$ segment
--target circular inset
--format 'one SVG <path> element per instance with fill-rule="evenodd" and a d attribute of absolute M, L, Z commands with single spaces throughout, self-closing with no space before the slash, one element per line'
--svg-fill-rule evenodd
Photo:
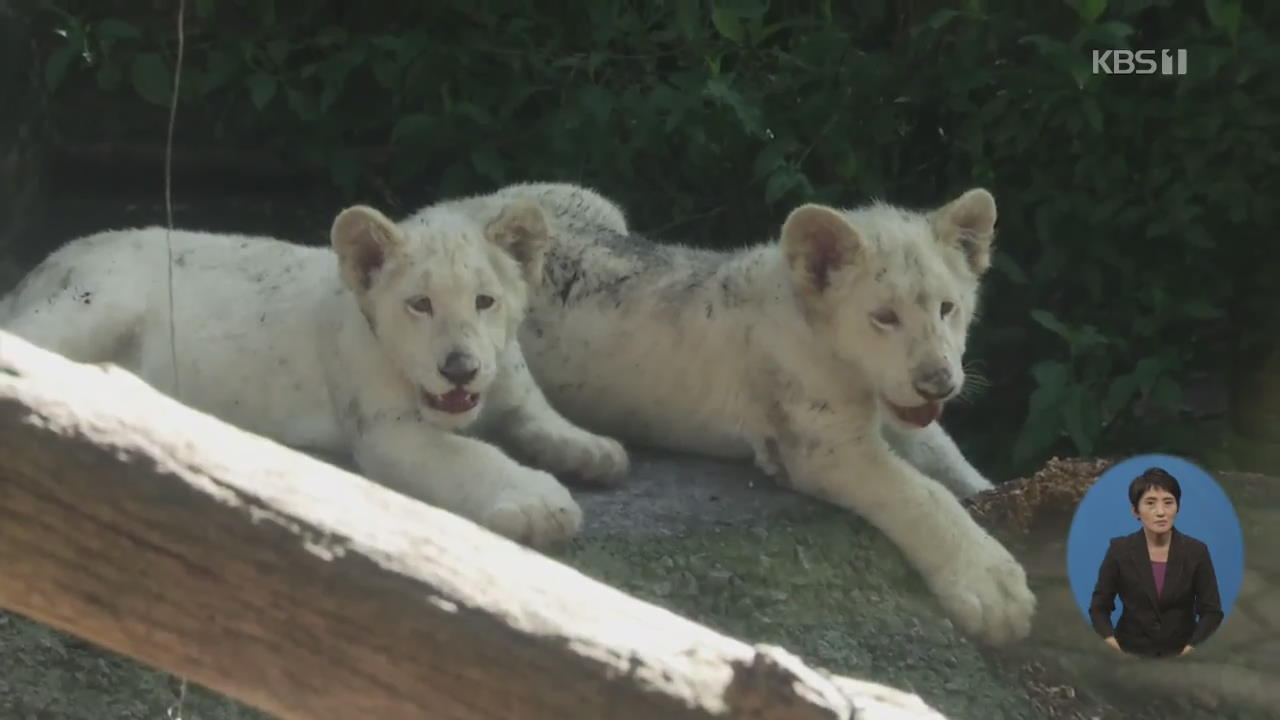
<path fill-rule="evenodd" d="M 1151 657 L 1181 655 L 1185 645 L 1195 646 L 1210 639 L 1217 624 L 1229 615 L 1241 585 L 1244 566 L 1243 534 L 1234 507 L 1221 487 L 1205 470 L 1182 458 L 1159 454 L 1135 456 L 1111 467 L 1091 487 L 1076 509 L 1067 542 L 1067 572 L 1077 605 L 1101 643 L 1108 633 L 1115 638 L 1110 643 L 1127 653 Z M 1130 498 L 1131 486 L 1138 499 L 1138 509 Z M 1125 611 L 1126 598 L 1133 607 Z"/>

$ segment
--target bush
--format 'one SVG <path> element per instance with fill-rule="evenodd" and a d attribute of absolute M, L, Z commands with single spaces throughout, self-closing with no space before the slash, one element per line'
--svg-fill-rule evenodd
<path fill-rule="evenodd" d="M 1051 454 L 1191 449 L 1182 385 L 1196 371 L 1218 372 L 1247 342 L 1262 313 L 1273 313 L 1277 182 L 1280 47 L 1275 36 L 1278 5 L 1224 0 L 1193 2 L 963 3 L 963 9 L 903 0 L 846 4 L 751 0 L 559 3 L 474 0 L 421 3 L 190 0 L 189 44 L 183 71 L 183 138 L 273 150 L 310 164 L 354 198 L 398 195 L 419 201 L 537 177 L 589 182 L 623 202 L 638 227 L 658 237 L 726 247 L 772 238 L 787 210 L 806 200 L 849 205 L 876 196 L 911 205 L 935 205 L 973 184 L 990 187 L 1001 205 L 999 250 L 969 354 L 991 385 L 959 414 L 958 436 L 995 475 L 1026 471 Z M 54 100 L 75 88 L 167 106 L 175 47 L 171 17 L 139 15 L 133 3 L 69 0 L 45 16 L 66 38 L 50 48 L 42 71 Z M 1108 48 L 1186 48 L 1189 60 L 1186 76 L 1091 74 L 1090 50 Z M 128 134 L 128 126 L 95 131 Z"/>

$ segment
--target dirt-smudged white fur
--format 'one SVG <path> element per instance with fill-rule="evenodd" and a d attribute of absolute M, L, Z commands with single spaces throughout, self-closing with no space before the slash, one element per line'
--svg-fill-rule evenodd
<path fill-rule="evenodd" d="M 560 542 L 579 532 L 583 515 L 568 491 L 551 473 L 607 484 L 623 478 L 628 458 L 619 443 L 573 426 L 551 407 L 529 373 L 517 337 L 531 285 L 539 280 L 548 240 L 546 217 L 538 205 L 518 201 L 502 205 L 484 224 L 449 210 L 432 211 L 410 229 L 398 227 L 375 209 L 357 205 L 338 214 L 330 231 L 333 249 L 306 247 L 269 238 L 177 231 L 172 233 L 173 309 L 180 398 L 186 404 L 284 444 L 353 456 L 361 471 L 375 481 L 471 519 L 509 537 L 540 547 Z M 43 262 L 4 300 L 3 327 L 37 344 L 81 362 L 116 362 L 163 392 L 175 391 L 169 336 L 166 233 L 161 227 L 100 233 L 68 243 Z"/>
<path fill-rule="evenodd" d="M 959 626 L 995 644 L 1027 636 L 1036 604 L 1022 568 L 1007 550 L 973 520 L 958 499 L 991 487 L 935 420 L 965 382 L 961 362 L 982 276 L 988 270 L 997 211 L 991 194 L 974 188 L 934 211 L 917 212 L 881 203 L 850 210 L 807 204 L 789 214 L 778 241 L 726 253 L 655 243 L 630 234 L 622 210 L 593 191 L 563 183 L 511 185 L 494 194 L 440 203 L 484 219 L 512 200 L 536 200 L 552 219 L 552 243 L 544 263 L 544 282 L 534 294 L 520 338 L 535 376 L 554 404 L 577 423 L 631 442 L 726 457 L 747 457 L 791 487 L 858 512 L 891 538 L 921 573 Z"/>

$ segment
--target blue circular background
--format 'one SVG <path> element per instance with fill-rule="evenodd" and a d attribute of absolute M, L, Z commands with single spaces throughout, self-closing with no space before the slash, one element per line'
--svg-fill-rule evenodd
<path fill-rule="evenodd" d="M 1152 454 L 1132 457 L 1109 468 L 1090 489 L 1077 507 L 1067 540 L 1067 568 L 1073 594 L 1085 620 L 1089 622 L 1088 609 L 1100 566 L 1111 538 L 1132 533 L 1141 528 L 1141 522 L 1133 516 L 1127 489 L 1132 479 L 1151 467 L 1163 468 L 1178 480 L 1182 493 L 1175 525 L 1178 530 L 1203 542 L 1208 546 L 1218 583 L 1224 616 L 1229 616 L 1241 584 L 1244 565 L 1243 537 L 1238 518 L 1228 496 L 1206 471 L 1184 459 L 1169 455 Z M 1122 612 L 1122 603 L 1117 595 L 1112 619 L 1113 626 Z"/>

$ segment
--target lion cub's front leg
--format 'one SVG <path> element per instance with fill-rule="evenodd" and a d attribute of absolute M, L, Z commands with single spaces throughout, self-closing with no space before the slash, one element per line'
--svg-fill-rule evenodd
<path fill-rule="evenodd" d="M 551 406 L 530 372 L 518 345 L 513 344 L 504 360 L 507 368 L 491 401 L 494 406 L 494 418 L 485 424 L 484 432 L 522 461 L 564 478 L 597 485 L 610 486 L 622 483 L 629 470 L 629 458 L 625 449 L 617 440 L 590 432 L 572 423 Z"/>
<path fill-rule="evenodd" d="M 614 439 L 594 434 L 569 423 L 556 413 L 546 414 L 540 410 L 552 410 L 547 408 L 526 408 L 507 417 L 502 430 L 503 436 L 502 444 L 518 457 L 529 464 L 571 481 L 604 486 L 615 486 L 624 481 L 629 469 L 628 456 L 623 446 Z"/>
<path fill-rule="evenodd" d="M 1036 604 L 1023 568 L 1008 550 L 973 520 L 954 493 L 895 454 L 865 418 L 831 412 L 818 417 L 805 403 L 792 407 L 786 418 L 789 441 L 780 448 L 793 488 L 855 511 L 888 536 L 920 573 L 949 616 L 964 630 L 998 646 L 1027 636 Z"/>
<path fill-rule="evenodd" d="M 908 462 L 923 473 L 945 485 L 960 499 L 965 499 L 984 491 L 993 488 L 993 484 L 974 468 L 939 423 L 935 422 L 924 428 L 916 430 L 906 430 L 886 424 L 881 429 L 890 446 Z"/>
<path fill-rule="evenodd" d="M 582 525 L 582 511 L 564 486 L 548 473 L 521 465 L 497 448 L 480 440 L 445 432 L 415 419 L 396 417 L 373 417 L 353 439 L 353 453 L 361 471 L 374 480 L 393 489 L 469 519 L 508 538 L 540 548 L 556 545 L 576 536 Z"/>

